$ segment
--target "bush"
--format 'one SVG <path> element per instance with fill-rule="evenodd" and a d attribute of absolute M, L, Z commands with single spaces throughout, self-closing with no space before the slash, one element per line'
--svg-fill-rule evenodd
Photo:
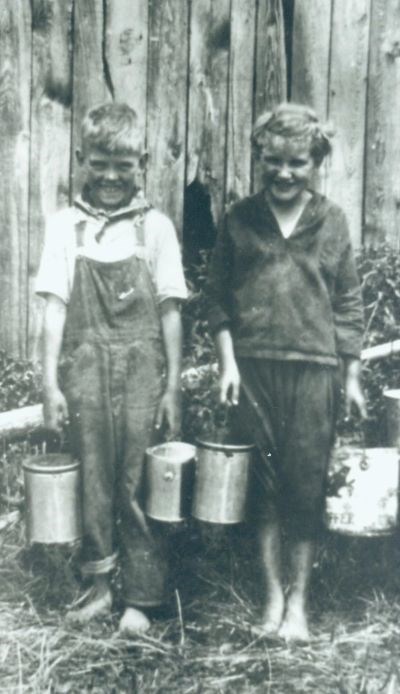
<path fill-rule="evenodd" d="M 400 256 L 398 251 L 385 244 L 374 247 L 368 247 L 361 250 L 357 258 L 357 265 L 361 281 L 366 325 L 364 347 L 385 343 L 400 338 Z M 386 443 L 385 418 L 385 404 L 382 395 L 384 389 L 388 387 L 400 388 L 400 357 L 396 355 L 363 364 L 363 381 L 367 401 L 368 417 L 365 428 L 368 445 L 382 445 Z"/>

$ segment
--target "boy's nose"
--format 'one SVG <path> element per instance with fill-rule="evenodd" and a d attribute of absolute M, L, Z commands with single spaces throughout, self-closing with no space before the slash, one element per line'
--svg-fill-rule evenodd
<path fill-rule="evenodd" d="M 117 179 L 118 178 L 118 174 L 116 170 L 114 168 L 110 167 L 105 171 L 104 176 L 107 180 L 112 181 Z"/>

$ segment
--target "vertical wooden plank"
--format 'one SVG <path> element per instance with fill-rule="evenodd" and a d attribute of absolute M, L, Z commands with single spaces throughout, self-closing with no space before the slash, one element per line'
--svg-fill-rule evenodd
<path fill-rule="evenodd" d="M 370 50 L 367 128 L 365 204 L 365 218 L 366 242 L 387 241 L 395 247 L 400 248 L 400 179 L 398 172 L 400 157 L 400 134 L 398 124 L 400 109 L 400 31 L 400 0 L 374 0 L 372 4 L 371 27 L 371 45 Z"/>
<path fill-rule="evenodd" d="M 281 0 L 259 0 L 257 16 L 256 59 L 255 78 L 255 118 L 287 98 L 286 61 L 284 38 L 284 21 Z"/>
<path fill-rule="evenodd" d="M 314 0 L 311 4 L 305 0 L 296 0 L 295 6 L 293 31 L 292 68 L 291 101 L 306 104 L 314 108 L 320 120 L 326 120 L 328 115 L 331 34 L 332 22 L 333 0 Z M 327 180 L 329 173 L 329 161 L 325 161 L 315 181 L 315 186 L 323 192 L 327 190 Z"/>
<path fill-rule="evenodd" d="M 143 148 L 145 143 L 147 88 L 148 27 L 148 4 L 142 0 L 107 0 L 106 27 L 106 56 L 113 93 L 116 100 L 128 103 L 137 113 L 139 126 L 143 133 Z"/>
<path fill-rule="evenodd" d="M 292 60 L 292 74 L 291 97 L 292 101 L 309 105 L 313 107 L 321 119 L 326 119 L 328 112 L 329 68 L 331 28 L 332 0 L 315 0 L 311 3 L 306 0 L 296 0 L 294 14 Z"/>
<path fill-rule="evenodd" d="M 1 168 L 0 183 L 0 214 L 2 229 L 2 238 L 0 246 L 0 347 L 17 356 L 26 356 L 28 278 L 28 207 L 29 185 L 29 135 L 31 56 L 31 21 L 30 4 L 23 0 L 3 0 L 0 5 L 0 164 Z"/>
<path fill-rule="evenodd" d="M 356 247 L 361 243 L 363 191 L 364 154 L 366 119 L 366 89 L 370 20 L 370 0 L 335 0 L 333 16 L 330 87 L 329 100 L 329 117 L 337 129 L 327 184 L 327 193 L 342 206 L 347 216 L 353 243 Z"/>
<path fill-rule="evenodd" d="M 150 157 L 147 178 L 147 193 L 151 201 L 172 218 L 180 235 L 182 225 L 185 161 L 186 128 L 188 55 L 188 3 L 181 0 L 165 0 L 161 3 L 156 0 L 149 0 L 149 54 L 148 77 L 147 140 L 147 147 Z"/>
<path fill-rule="evenodd" d="M 34 280 L 38 268 L 43 238 L 45 216 L 59 208 L 68 205 L 71 137 L 71 110 L 72 88 L 70 35 L 72 14 L 72 0 L 32 0 L 32 26 L 33 27 L 31 129 L 29 224 L 29 355 L 35 362 L 38 358 L 39 337 L 41 329 L 42 300 L 34 297 Z"/>
<path fill-rule="evenodd" d="M 269 110 L 279 103 L 287 100 L 286 56 L 284 38 L 284 20 L 281 0 L 259 0 L 257 15 L 256 48 L 255 79 L 254 110 L 254 120 L 265 111 Z M 260 187 L 257 167 L 253 168 L 253 183 L 252 187 L 256 190 Z"/>
<path fill-rule="evenodd" d="M 250 190 L 251 170 L 251 152 L 250 141 L 253 113 L 253 85 L 254 63 L 256 6 L 255 0 L 247 0 L 246 4 L 240 0 L 232 0 L 231 19 L 231 39 L 229 69 L 229 84 L 227 170 L 226 199 L 228 203 L 249 194 Z"/>
<path fill-rule="evenodd" d="M 73 193 L 76 194 L 80 190 L 81 182 L 74 155 L 75 150 L 79 142 L 81 121 L 87 109 L 93 106 L 112 99 L 112 88 L 110 81 L 109 70 L 104 51 L 104 33 L 105 27 L 104 4 L 103 0 L 74 0 L 74 29 L 73 44 L 74 48 L 73 67 L 73 156 L 72 166 L 73 182 Z"/>
<path fill-rule="evenodd" d="M 230 0 L 196 0 L 192 4 L 190 32 L 190 65 L 187 185 L 196 179 L 205 186 L 211 197 L 212 214 L 216 223 L 220 217 L 224 208 L 227 131 L 228 78 L 229 62 L 230 30 Z"/>

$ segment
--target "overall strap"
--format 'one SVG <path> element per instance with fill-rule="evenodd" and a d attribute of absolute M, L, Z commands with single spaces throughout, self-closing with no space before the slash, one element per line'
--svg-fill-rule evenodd
<path fill-rule="evenodd" d="M 141 213 L 133 217 L 133 223 L 135 230 L 136 241 L 136 245 L 139 247 L 145 248 L 145 235 L 144 230 L 145 212 L 141 212 Z"/>
<path fill-rule="evenodd" d="M 76 245 L 78 249 L 83 247 L 84 243 L 84 235 L 86 227 L 86 222 L 85 220 L 81 220 L 75 224 Z"/>

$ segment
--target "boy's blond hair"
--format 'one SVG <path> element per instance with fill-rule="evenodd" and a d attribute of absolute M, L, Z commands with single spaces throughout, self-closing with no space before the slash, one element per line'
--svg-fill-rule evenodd
<path fill-rule="evenodd" d="M 111 102 L 102 104 L 92 108 L 87 112 L 82 122 L 81 131 L 81 145 L 83 153 L 89 147 L 96 147 L 107 153 L 142 153 L 142 134 L 138 127 L 138 120 L 136 112 L 126 103 Z"/>
<path fill-rule="evenodd" d="M 320 122 L 314 110 L 307 106 L 300 104 L 284 102 L 278 105 L 274 110 L 263 113 L 256 121 L 252 130 L 251 142 L 256 156 L 267 146 L 271 136 L 276 135 L 297 140 L 303 143 L 309 143 L 310 153 L 316 164 L 320 165 L 326 155 L 331 152 L 331 138 L 333 134 L 331 127 Z"/>

